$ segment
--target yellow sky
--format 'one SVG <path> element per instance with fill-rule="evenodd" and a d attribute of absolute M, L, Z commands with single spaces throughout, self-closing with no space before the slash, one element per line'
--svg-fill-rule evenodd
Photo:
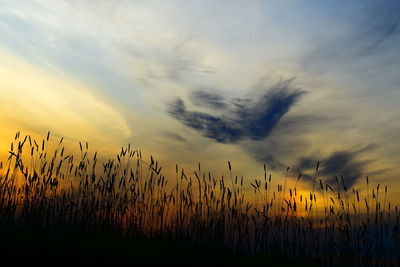
<path fill-rule="evenodd" d="M 0 92 L 1 96 L 0 115 L 0 123 L 2 127 L 0 134 L 0 146 L 2 153 L 6 150 L 16 131 L 20 130 L 24 133 L 42 136 L 49 130 L 56 136 L 60 136 L 77 141 L 88 141 L 104 149 L 118 150 L 118 146 L 122 145 L 121 140 L 125 141 L 131 134 L 124 118 L 116 108 L 98 94 L 94 95 L 92 86 L 64 75 L 40 68 L 27 62 L 1 48 L 0 53 Z"/>

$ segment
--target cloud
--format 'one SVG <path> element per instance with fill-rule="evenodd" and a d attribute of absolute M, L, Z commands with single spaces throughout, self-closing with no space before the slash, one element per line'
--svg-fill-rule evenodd
<path fill-rule="evenodd" d="M 368 15 L 364 17 L 363 21 L 358 25 L 360 29 L 360 34 L 363 38 L 368 40 L 364 49 L 363 50 L 364 53 L 371 52 L 376 49 L 385 41 L 390 38 L 398 32 L 398 27 L 400 20 L 400 2 L 396 0 L 384 0 L 384 4 L 380 3 L 371 6 L 368 11 Z"/>
<path fill-rule="evenodd" d="M 335 176 L 339 177 L 343 175 L 346 186 L 353 186 L 358 180 L 360 178 L 366 175 L 367 167 L 371 160 L 360 160 L 358 159 L 361 153 L 371 148 L 367 147 L 367 149 L 351 151 L 352 150 L 342 150 L 331 153 L 330 155 L 324 158 L 319 158 L 315 156 L 303 157 L 299 159 L 296 168 L 302 172 L 306 180 L 311 181 L 318 162 L 320 162 L 318 173 L 318 177 L 323 177 L 324 181 L 331 185 L 336 183 Z"/>
<path fill-rule="evenodd" d="M 310 141 L 309 136 L 314 134 L 316 130 L 320 128 L 322 123 L 333 120 L 332 118 L 325 115 L 303 114 L 290 113 L 283 117 L 268 137 L 262 140 L 247 140 L 240 143 L 241 147 L 251 155 L 258 162 L 266 165 L 270 170 L 279 171 L 285 170 L 287 166 L 292 166 L 293 158 L 297 158 L 306 151 L 312 150 L 312 144 Z"/>
<path fill-rule="evenodd" d="M 179 120 L 187 126 L 196 130 L 206 137 L 210 138 L 218 142 L 223 143 L 233 143 L 242 138 L 244 134 L 242 128 L 233 126 L 233 121 L 225 117 L 220 118 L 200 112 L 195 112 L 187 111 L 186 107 L 184 103 L 181 99 L 177 99 L 170 107 L 169 112 L 173 117 Z"/>
<path fill-rule="evenodd" d="M 214 110 L 218 110 L 228 106 L 232 107 L 223 114 L 219 116 L 209 114 L 204 112 L 188 111 L 186 105 L 182 99 L 178 98 L 171 104 L 168 110 L 169 114 L 187 126 L 200 132 L 202 135 L 220 143 L 234 143 L 242 139 L 261 140 L 269 136 L 281 119 L 298 100 L 305 91 L 298 89 L 292 89 L 290 85 L 291 80 L 280 82 L 271 88 L 254 102 L 239 98 L 229 102 L 218 95 L 197 91 L 192 95 L 192 99 L 195 98 L 194 104 L 197 106 L 206 106 Z"/>
<path fill-rule="evenodd" d="M 209 93 L 205 91 L 204 91 L 199 90 L 192 93 L 191 98 L 192 103 L 197 106 L 201 106 L 216 109 L 223 109 L 227 107 L 227 105 L 224 101 L 223 97 L 218 94 L 214 93 Z"/>

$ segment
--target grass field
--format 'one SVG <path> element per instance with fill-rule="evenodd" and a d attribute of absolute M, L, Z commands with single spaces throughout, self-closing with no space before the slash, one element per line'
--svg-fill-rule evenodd
<path fill-rule="evenodd" d="M 0 218 L 1 250 L 4 256 L 13 257 L 20 261 L 72 261 L 80 260 L 100 263 L 105 261 L 136 264 L 142 261 L 149 263 L 202 263 L 207 264 L 216 262 L 248 265 L 252 263 L 259 265 L 356 266 L 378 265 L 387 266 L 400 264 L 400 253 L 399 212 L 397 206 L 391 204 L 387 196 L 388 187 L 374 184 L 366 178 L 367 192 L 360 192 L 346 186 L 344 177 L 336 177 L 336 184 L 326 184 L 318 174 L 318 164 L 316 164 L 312 190 L 306 194 L 299 194 L 303 180 L 299 174 L 296 184 L 290 185 L 284 177 L 282 185 L 272 188 L 272 178 L 264 167 L 264 176 L 249 182 L 244 178 L 235 176 L 228 161 L 229 177 L 216 177 L 202 170 L 200 165 L 190 174 L 176 167 L 176 177 L 165 177 L 157 161 L 151 158 L 147 161 L 142 158 L 141 152 L 128 146 L 112 159 L 102 162 L 98 160 L 97 153 L 91 153 L 87 144 L 80 143 L 79 157 L 64 154 L 63 140 L 55 141 L 50 135 L 39 141 L 17 133 L 11 145 L 8 160 L 0 165 Z"/>

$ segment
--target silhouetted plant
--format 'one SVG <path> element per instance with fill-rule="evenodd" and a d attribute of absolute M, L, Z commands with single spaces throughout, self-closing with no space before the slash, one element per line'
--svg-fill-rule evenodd
<path fill-rule="evenodd" d="M 379 184 L 370 191 L 369 178 L 365 179 L 369 189 L 363 194 L 354 188 L 347 188 L 343 177 L 336 177 L 336 186 L 324 183 L 323 178 L 318 176 L 318 162 L 313 180 L 312 192 L 300 195 L 301 173 L 293 187 L 288 187 L 286 174 L 284 186 L 278 184 L 277 191 L 271 191 L 272 179 L 264 165 L 264 176 L 251 182 L 248 188 L 243 177 L 233 176 L 232 165 L 228 162 L 229 182 L 223 177 L 217 178 L 201 170 L 201 166 L 190 175 L 176 165 L 176 178 L 172 180 L 162 175 L 160 164 L 151 157 L 149 163 L 143 160 L 141 151 L 135 150 L 129 145 L 114 158 L 98 163 L 97 153 L 89 153 L 89 144 L 79 143 L 80 155 L 78 159 L 71 155 L 65 155 L 61 139 L 54 149 L 50 149 L 50 133 L 40 143 L 28 136 L 21 138 L 18 132 L 11 146 L 8 161 L 0 165 L 0 227 L 4 229 L 34 226 L 53 232 L 69 226 L 76 226 L 89 232 L 96 233 L 107 230 L 117 237 L 130 240 L 137 238 L 167 243 L 172 241 L 183 246 L 200 247 L 213 246 L 225 249 L 233 253 L 249 255 L 271 253 L 293 258 L 305 258 L 325 266 L 347 262 L 354 265 L 394 265 L 399 263 L 400 248 L 399 215 L 397 205 L 393 208 L 387 198 L 387 185 L 383 191 Z"/>

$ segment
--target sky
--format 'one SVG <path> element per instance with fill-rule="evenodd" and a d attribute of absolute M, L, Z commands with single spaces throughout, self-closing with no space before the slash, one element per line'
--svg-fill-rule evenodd
<path fill-rule="evenodd" d="M 196 1 L 106 0 L 60 0 L 0 1 L 0 152 L 5 156 L 16 131 L 44 136 L 51 131 L 54 138 L 63 136 L 77 146 L 77 141 L 88 141 L 93 148 L 105 154 L 118 150 L 129 142 L 149 155 L 154 155 L 167 170 L 175 169 L 175 163 L 195 170 L 199 161 L 205 169 L 221 175 L 227 170 L 227 160 L 231 161 L 235 173 L 250 179 L 263 174 L 263 165 L 280 180 L 289 165 L 291 178 L 302 172 L 307 187 L 316 165 L 320 160 L 320 174 L 324 181 L 332 182 L 334 175 L 344 175 L 347 185 L 362 188 L 367 174 L 375 184 L 386 184 L 400 200 L 400 139 L 400 4 L 398 0 L 309 1 L 291 0 Z"/>

